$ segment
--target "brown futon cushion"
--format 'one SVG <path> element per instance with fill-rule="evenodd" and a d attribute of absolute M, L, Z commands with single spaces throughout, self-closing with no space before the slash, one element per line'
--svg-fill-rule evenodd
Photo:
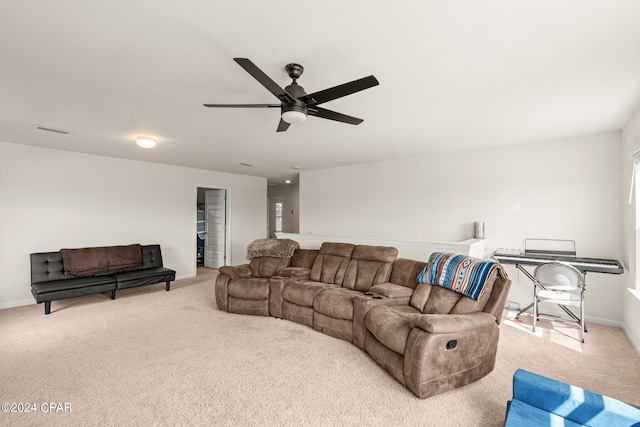
<path fill-rule="evenodd" d="M 72 277 L 92 276 L 96 274 L 121 271 L 136 268 L 142 266 L 142 252 L 140 244 L 133 244 L 124 246 L 116 246 L 96 247 L 72 249 L 61 249 L 63 260 L 65 275 Z"/>

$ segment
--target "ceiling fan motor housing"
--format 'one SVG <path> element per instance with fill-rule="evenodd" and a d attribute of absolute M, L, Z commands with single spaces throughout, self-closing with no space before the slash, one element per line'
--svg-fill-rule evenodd
<path fill-rule="evenodd" d="M 293 83 L 285 87 L 286 92 L 296 98 L 295 102 L 287 103 L 282 102 L 281 111 L 283 113 L 287 111 L 295 111 L 300 112 L 307 115 L 307 107 L 303 102 L 298 99 L 306 95 L 304 88 L 299 85 L 294 81 Z"/>

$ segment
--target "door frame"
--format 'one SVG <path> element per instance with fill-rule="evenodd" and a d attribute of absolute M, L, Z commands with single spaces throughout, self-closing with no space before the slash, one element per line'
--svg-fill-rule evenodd
<path fill-rule="evenodd" d="M 198 184 L 195 189 L 195 201 L 194 206 L 197 211 L 198 195 L 198 189 L 207 190 L 225 190 L 225 224 L 226 228 L 225 237 L 225 253 L 224 265 L 233 265 L 231 246 L 232 237 L 231 228 L 232 219 L 231 212 L 231 204 L 232 192 L 230 187 L 227 187 L 218 185 L 214 185 Z M 197 231 L 197 213 L 194 213 L 193 230 L 192 234 L 196 239 Z M 194 251 L 194 263 L 197 271 L 197 259 Z"/>

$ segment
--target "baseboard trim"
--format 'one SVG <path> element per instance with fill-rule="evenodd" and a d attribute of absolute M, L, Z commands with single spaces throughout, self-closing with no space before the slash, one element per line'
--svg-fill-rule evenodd
<path fill-rule="evenodd" d="M 0 309 L 4 309 L 22 306 L 28 305 L 35 304 L 35 300 L 26 299 L 28 300 L 23 300 L 5 303 L 0 303 Z"/>
<path fill-rule="evenodd" d="M 636 341 L 633 338 L 631 334 L 627 329 L 623 323 L 621 328 L 634 349 L 635 349 L 638 354 L 639 356 L 640 354 L 640 347 Z"/>
<path fill-rule="evenodd" d="M 600 324 L 602 325 L 615 327 L 619 328 L 623 328 L 623 324 L 619 321 L 617 321 L 595 317 L 585 316 L 585 322 L 590 323 Z"/>

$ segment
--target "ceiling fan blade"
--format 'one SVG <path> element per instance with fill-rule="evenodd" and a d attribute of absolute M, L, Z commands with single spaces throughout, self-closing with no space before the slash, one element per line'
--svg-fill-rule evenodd
<path fill-rule="evenodd" d="M 277 132 L 281 132 L 285 131 L 289 128 L 290 124 L 286 122 L 281 118 L 277 129 Z"/>
<path fill-rule="evenodd" d="M 269 77 L 251 61 L 245 58 L 234 58 L 235 61 L 268 90 L 281 100 L 287 103 L 295 102 L 296 99 L 288 93 Z"/>
<path fill-rule="evenodd" d="M 280 108 L 282 104 L 202 104 L 206 107 L 219 108 Z"/>
<path fill-rule="evenodd" d="M 370 88 L 379 84 L 378 80 L 372 75 L 357 80 L 320 91 L 306 95 L 300 98 L 307 106 L 314 106 L 364 90 Z"/>
<path fill-rule="evenodd" d="M 322 118 L 336 121 L 350 124 L 357 125 L 363 122 L 363 120 L 358 118 L 346 115 L 319 107 L 308 107 L 308 114 L 314 116 Z"/>

